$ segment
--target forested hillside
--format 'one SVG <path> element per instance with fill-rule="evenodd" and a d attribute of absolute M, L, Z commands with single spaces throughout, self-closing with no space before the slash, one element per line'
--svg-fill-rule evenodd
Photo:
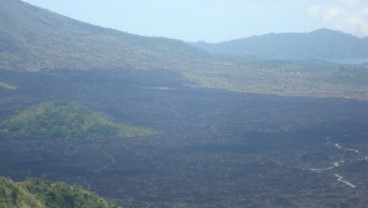
<path fill-rule="evenodd" d="M 35 178 L 30 178 L 23 182 L 15 182 L 7 178 L 0 177 L 0 207 L 3 208 L 54 208 L 93 208 L 91 207 L 100 208 L 118 208 L 120 207 L 101 198 L 96 194 L 85 190 L 80 187 L 74 187 L 60 182 L 52 183 L 48 181 Z"/>

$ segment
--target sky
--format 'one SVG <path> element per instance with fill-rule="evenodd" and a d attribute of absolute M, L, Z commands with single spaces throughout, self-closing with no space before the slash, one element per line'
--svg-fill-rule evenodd
<path fill-rule="evenodd" d="M 368 0 L 250 0 L 133 0 L 22 0 L 34 5 L 51 10 L 58 13 L 81 21 L 130 33 L 147 36 L 165 37 L 189 41 L 198 41 L 217 42 L 270 33 L 297 32 L 308 32 L 322 28 L 334 29 L 360 37 L 368 37 Z"/>

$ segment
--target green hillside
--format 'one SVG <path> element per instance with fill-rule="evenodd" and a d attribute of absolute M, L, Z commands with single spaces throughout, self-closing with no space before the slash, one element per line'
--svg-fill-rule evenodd
<path fill-rule="evenodd" d="M 96 194 L 85 190 L 79 187 L 74 187 L 61 182 L 53 183 L 43 180 L 34 178 L 21 182 L 15 182 L 9 179 L 0 176 L 0 208 L 118 208 L 118 206 L 101 198 Z"/>
<path fill-rule="evenodd" d="M 348 66 L 312 61 L 292 61 L 286 60 L 282 62 L 251 58 L 243 58 L 243 54 L 236 58 L 211 54 L 190 46 L 183 41 L 163 38 L 144 37 L 88 24 L 31 5 L 18 0 L 0 0 L 0 70 L 9 70 L 47 72 L 59 69 L 82 70 L 92 71 L 96 70 L 127 69 L 151 71 L 161 69 L 174 71 L 185 79 L 190 81 L 193 86 L 216 88 L 240 92 L 278 95 L 285 96 L 338 97 L 368 100 L 368 88 L 367 65 Z M 367 53 L 366 45 L 367 39 L 360 39 L 333 31 L 322 30 L 307 34 L 271 34 L 232 42 L 212 46 L 232 51 L 250 53 L 245 55 L 256 55 L 252 51 L 262 53 L 260 57 L 283 59 L 286 53 L 286 59 L 322 58 L 337 59 L 341 57 L 346 59 L 365 58 Z M 17 83 L 2 77 L 2 83 Z M 10 86 L 0 83 L 0 90 Z"/>
<path fill-rule="evenodd" d="M 144 136 L 153 134 L 154 132 L 150 130 L 138 127 L 128 125 L 118 124 L 110 121 L 103 115 L 101 113 L 93 112 L 74 103 L 50 102 L 43 102 L 39 104 L 28 108 L 11 118 L 1 122 L 0 127 L 4 132 L 13 132 L 25 135 L 58 138 L 97 138 L 117 136 L 124 137 Z"/>
<path fill-rule="evenodd" d="M 39 8 L 18 0 L 0 0 L 0 65 L 2 69 L 37 71 L 44 69 L 101 69 L 120 68 L 125 67 L 146 69 L 159 68 L 167 69 L 176 68 L 184 69 L 197 64 L 196 62 L 202 62 L 203 59 L 208 59 L 210 56 L 203 52 L 189 46 L 182 41 L 163 38 L 158 38 L 144 37 L 88 24 L 54 13 L 48 10 Z"/>

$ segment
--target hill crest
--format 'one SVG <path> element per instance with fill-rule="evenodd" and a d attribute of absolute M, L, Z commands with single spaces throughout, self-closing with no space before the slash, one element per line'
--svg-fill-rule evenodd
<path fill-rule="evenodd" d="M 355 60 L 364 59 L 368 60 L 368 38 L 359 38 L 349 34 L 327 29 L 319 29 L 308 33 L 271 33 L 263 35 L 227 41 L 213 44 L 204 42 L 194 43 L 191 45 L 197 48 L 213 54 L 228 56 L 250 56 L 267 59 L 294 60 L 316 59 L 329 61 L 348 60 L 354 61 Z"/>

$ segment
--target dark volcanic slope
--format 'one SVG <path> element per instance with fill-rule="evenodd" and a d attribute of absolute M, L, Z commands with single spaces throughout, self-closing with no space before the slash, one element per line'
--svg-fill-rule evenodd
<path fill-rule="evenodd" d="M 185 87 L 189 84 L 177 74 L 164 71 L 147 72 L 135 70 L 89 72 L 59 71 L 48 73 L 33 73 L 0 71 L 0 76 L 19 87 L 13 91 L 0 88 L 0 119 L 6 118 L 15 112 L 42 100 L 72 100 L 94 110 L 104 112 L 112 119 L 154 129 L 161 133 L 155 136 L 131 139 L 112 138 L 107 140 L 64 140 L 42 139 L 0 134 L 0 174 L 19 180 L 29 175 L 79 184 L 108 198 L 116 200 L 125 207 L 260 207 L 264 208 L 307 207 L 348 207 L 361 208 L 367 204 L 367 181 L 366 172 L 368 165 L 367 122 L 368 102 L 339 99 L 289 98 L 230 92 L 220 90 Z M 355 188 L 348 185 L 340 180 L 351 183 Z"/>
<path fill-rule="evenodd" d="M 0 63 L 3 69 L 34 70 L 56 68 L 83 69 L 90 68 L 105 68 L 129 66 L 133 66 L 139 68 L 185 68 L 188 64 L 187 59 L 194 61 L 201 59 L 209 58 L 205 53 L 191 47 L 181 41 L 162 38 L 155 38 L 143 37 L 87 24 L 62 16 L 47 10 L 32 6 L 19 0 L 0 0 L 0 50 L 1 56 Z"/>
<path fill-rule="evenodd" d="M 189 87 L 194 85 L 188 78 L 207 86 L 243 92 L 250 92 L 297 96 L 367 98 L 367 65 L 345 66 L 315 62 L 299 62 L 277 61 L 249 63 L 213 61 L 211 57 L 178 41 L 158 38 L 141 37 L 85 24 L 24 3 L 18 0 L 0 0 L 0 30 L 1 68 L 14 70 L 0 70 L 0 120 L 11 117 L 15 113 L 43 101 L 72 101 L 107 115 L 110 120 L 154 129 L 158 135 L 131 139 L 113 138 L 107 140 L 58 140 L 46 137 L 24 136 L 7 132 L 0 132 L 0 174 L 17 180 L 32 176 L 78 184 L 116 201 L 126 207 L 243 207 L 281 208 L 290 207 L 364 207 L 368 202 L 368 181 L 366 174 L 368 163 L 367 124 L 368 104 L 363 101 L 327 98 L 285 97 L 232 92 L 207 88 Z M 27 71 L 53 68 L 37 73 Z M 136 70 L 136 68 L 147 68 L 156 70 Z M 90 69 L 84 71 L 74 69 Z M 171 68 L 179 70 L 165 70 Z"/>
<path fill-rule="evenodd" d="M 277 59 L 311 59 L 334 60 L 368 60 L 368 38 L 358 38 L 348 34 L 326 29 L 321 29 L 307 33 L 293 33 L 269 34 L 224 42 L 216 44 L 211 44 L 200 42 L 192 45 L 208 52 L 222 55 L 239 56 L 255 56 L 260 58 Z"/>

